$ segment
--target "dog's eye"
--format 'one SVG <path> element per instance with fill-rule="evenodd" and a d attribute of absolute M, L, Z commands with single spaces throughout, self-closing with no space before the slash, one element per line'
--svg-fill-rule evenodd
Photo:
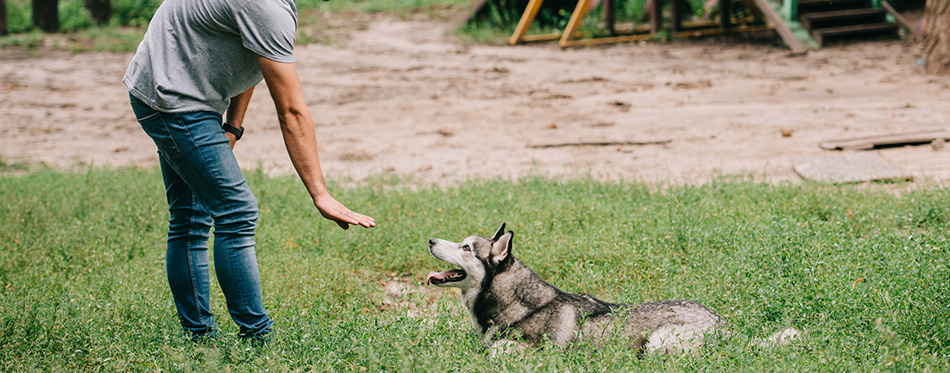
<path fill-rule="evenodd" d="M 468 244 L 466 244 L 462 246 L 462 249 L 467 252 L 472 250 Z"/>

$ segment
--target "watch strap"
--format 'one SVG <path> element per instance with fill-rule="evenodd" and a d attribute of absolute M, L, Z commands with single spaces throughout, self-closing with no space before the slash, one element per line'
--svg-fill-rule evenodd
<path fill-rule="evenodd" d="M 244 132 L 244 128 L 242 127 L 240 128 L 233 126 L 226 122 L 222 123 L 222 128 L 226 131 L 231 133 L 235 135 L 236 139 L 236 140 L 240 140 L 242 137 Z"/>

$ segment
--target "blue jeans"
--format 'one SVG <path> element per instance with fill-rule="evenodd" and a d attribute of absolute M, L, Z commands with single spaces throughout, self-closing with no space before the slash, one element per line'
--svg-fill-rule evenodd
<path fill-rule="evenodd" d="M 157 146 L 170 214 L 166 258 L 167 277 L 182 326 L 193 338 L 216 335 L 217 329 L 210 307 L 210 282 L 208 244 L 210 229 L 214 227 L 214 256 L 215 273 L 226 299 L 228 311 L 240 330 L 240 337 L 264 338 L 271 330 L 272 323 L 263 307 L 258 268 L 255 253 L 255 231 L 258 214 L 257 202 L 240 169 L 221 126 L 222 118 L 216 111 L 173 114 L 154 110 L 130 94 L 131 106 L 139 123 Z"/>

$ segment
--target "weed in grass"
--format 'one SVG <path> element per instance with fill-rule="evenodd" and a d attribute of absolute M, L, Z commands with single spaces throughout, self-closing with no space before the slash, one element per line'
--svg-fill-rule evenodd
<path fill-rule="evenodd" d="M 265 304 L 276 323 L 277 339 L 262 349 L 239 342 L 217 287 L 212 285 L 212 307 L 222 328 L 220 338 L 195 345 L 181 336 L 164 275 L 164 238 L 168 217 L 157 170 L 93 169 L 80 174 L 42 170 L 19 176 L 0 176 L 0 370 L 299 370 L 442 371 L 548 370 L 569 371 L 789 371 L 948 370 L 950 337 L 948 282 L 950 275 L 950 223 L 937 209 L 947 201 L 946 190 L 926 186 L 896 196 L 883 188 L 813 185 L 770 185 L 741 180 L 722 180 L 702 186 L 653 187 L 634 183 L 604 183 L 586 179 L 556 180 L 528 177 L 512 183 L 500 180 L 465 183 L 449 188 L 397 184 L 385 181 L 348 187 L 330 183 L 338 198 L 378 219 L 376 229 L 343 231 L 318 217 L 297 177 L 268 177 L 260 171 L 246 174 L 261 206 L 257 245 Z M 532 349 L 523 354 L 488 361 L 456 292 L 429 292 L 420 285 L 425 274 L 444 266 L 425 252 L 428 237 L 460 238 L 472 234 L 487 234 L 505 220 L 518 236 L 517 255 L 549 282 L 567 291 L 590 293 L 608 301 L 632 303 L 671 298 L 695 299 L 722 314 L 739 338 L 704 348 L 697 356 L 645 356 L 642 360 L 621 344 Z M 806 340 L 784 348 L 760 349 L 747 342 L 789 326 L 807 330 Z M 398 280 L 409 293 L 394 301 L 384 285 Z"/>

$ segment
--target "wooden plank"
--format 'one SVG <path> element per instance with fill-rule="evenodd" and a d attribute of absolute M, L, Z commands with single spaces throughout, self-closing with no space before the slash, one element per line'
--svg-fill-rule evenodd
<path fill-rule="evenodd" d="M 755 0 L 756 4 L 766 17 L 768 22 L 779 34 L 790 49 L 792 53 L 797 55 L 807 53 L 807 50 L 795 36 L 784 21 L 766 0 Z"/>
<path fill-rule="evenodd" d="M 588 46 L 613 43 L 628 42 L 650 40 L 655 36 L 651 34 L 637 34 L 635 35 L 624 35 L 613 37 L 590 39 L 571 40 L 565 43 L 558 43 L 562 47 Z M 671 34 L 673 37 L 680 38 L 706 36 L 724 34 L 770 30 L 770 26 L 763 25 L 759 26 L 732 27 L 727 29 L 711 28 L 696 30 L 681 31 L 677 33 Z"/>
<path fill-rule="evenodd" d="M 876 18 L 876 20 L 883 20 L 883 15 L 886 10 L 871 8 L 865 8 L 863 9 L 851 9 L 834 11 L 811 13 L 804 14 L 800 16 L 800 21 L 804 23 L 806 19 L 813 21 L 822 21 L 842 19 L 860 18 L 864 17 L 871 18 Z"/>
<path fill-rule="evenodd" d="M 509 45 L 515 45 L 524 38 L 528 30 L 539 10 L 544 0 L 530 0 L 517 26 L 515 31 L 508 41 Z"/>
<path fill-rule="evenodd" d="M 671 143 L 673 140 L 659 140 L 655 141 L 616 141 L 594 142 L 581 142 L 561 143 L 537 145 L 532 145 L 528 148 L 548 148 L 571 147 L 594 146 L 621 146 L 628 145 L 632 146 L 653 145 L 662 145 Z"/>
<path fill-rule="evenodd" d="M 563 41 L 559 42 L 559 46 L 564 47 L 587 46 L 615 43 L 649 40 L 653 38 L 653 34 L 639 34 L 635 35 L 627 35 L 612 37 L 597 38 L 593 39 L 570 40 L 565 42 Z"/>
<path fill-rule="evenodd" d="M 820 28 L 813 31 L 813 36 L 820 40 L 830 36 L 839 36 L 859 34 L 865 34 L 889 32 L 896 32 L 898 28 L 898 25 L 890 23 L 878 23 L 876 24 L 867 24 L 847 26 L 828 28 Z"/>
<path fill-rule="evenodd" d="M 944 131 L 923 131 L 908 133 L 883 135 L 830 140 L 819 142 L 820 147 L 827 150 L 866 150 L 883 147 L 930 144 L 937 140 L 950 140 L 950 132 Z"/>
<path fill-rule="evenodd" d="M 898 164 L 889 162 L 877 153 L 842 153 L 822 156 L 798 158 L 793 160 L 793 170 L 802 178 L 819 182 L 838 183 L 851 183 L 873 181 L 891 181 L 912 180 L 912 176 Z"/>
<path fill-rule="evenodd" d="M 527 35 L 523 36 L 521 41 L 524 42 L 548 41 L 557 40 L 561 38 L 561 34 L 549 34 Z"/>

